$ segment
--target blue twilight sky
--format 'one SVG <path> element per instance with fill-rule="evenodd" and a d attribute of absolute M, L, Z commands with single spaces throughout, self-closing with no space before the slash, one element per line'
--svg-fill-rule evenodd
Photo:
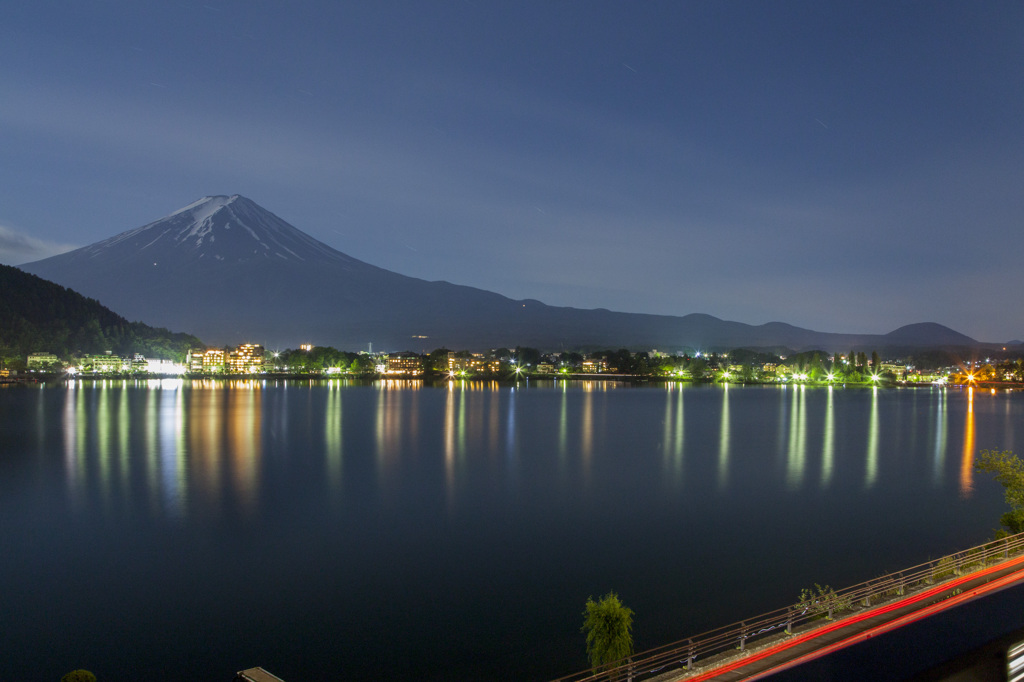
<path fill-rule="evenodd" d="M 0 262 L 19 264 L 149 223 L 205 195 L 242 193 L 316 238 L 359 259 L 417 278 L 442 279 L 553 304 L 681 315 L 696 311 L 754 324 L 777 320 L 824 331 L 883 333 L 909 322 L 937 321 L 985 341 L 1024 339 L 1024 229 L 1024 2 L 996 2 L 529 1 L 367 2 L 35 0 L 3 3 L 0 18 Z"/>

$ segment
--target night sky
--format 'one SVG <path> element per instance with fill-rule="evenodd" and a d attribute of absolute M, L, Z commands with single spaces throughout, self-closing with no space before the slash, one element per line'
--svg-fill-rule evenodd
<path fill-rule="evenodd" d="M 411 276 L 450 281 L 558 305 L 680 315 L 699 312 L 753 324 L 778 320 L 821 331 L 883 333 L 910 322 L 935 321 L 987 342 L 1024 338 L 1024 228 L 1024 2 L 734 2 L 458 1 L 362 2 L 36 0 L 3 3 L 0 18 L 0 263 L 24 263 L 149 223 L 207 194 L 243 194 L 307 233 L 356 258 Z"/>

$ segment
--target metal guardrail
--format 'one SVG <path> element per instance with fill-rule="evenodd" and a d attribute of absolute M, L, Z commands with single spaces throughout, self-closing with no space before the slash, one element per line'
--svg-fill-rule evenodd
<path fill-rule="evenodd" d="M 727 652 L 742 651 L 755 641 L 783 633 L 792 635 L 795 629 L 820 619 L 824 625 L 843 612 L 871 606 L 886 599 L 902 596 L 909 590 L 967 574 L 1024 552 L 1024 533 L 993 541 L 842 589 L 809 596 L 796 604 L 633 655 L 598 672 L 588 670 L 562 677 L 551 682 L 594 682 L 648 679 L 678 669 L 681 676 L 697 663 Z"/>

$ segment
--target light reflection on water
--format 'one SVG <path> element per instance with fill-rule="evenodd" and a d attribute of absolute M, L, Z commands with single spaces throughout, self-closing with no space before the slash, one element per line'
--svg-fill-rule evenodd
<path fill-rule="evenodd" d="M 244 381 L 76 381 L 65 386 L 0 392 L 0 424 L 5 429 L 0 468 L 1 545 L 20 561 L 0 563 L 10 614 L 44 614 L 52 630 L 22 618 L 0 633 L 3 651 L 39 648 L 34 662 L 47 659 L 49 642 L 77 636 L 62 626 L 82 610 L 94 614 L 99 632 L 129 631 L 100 657 L 159 672 L 189 660 L 189 678 L 215 679 L 222 665 L 257 650 L 296 668 L 295 679 L 330 679 L 343 659 L 346 679 L 380 679 L 377 661 L 389 659 L 388 679 L 444 679 L 436 657 L 477 666 L 460 678 L 481 680 L 497 669 L 519 679 L 547 679 L 584 665 L 578 618 L 585 597 L 616 588 L 643 617 L 642 646 L 654 646 L 783 604 L 814 581 L 848 584 L 982 541 L 997 522 L 1004 501 L 996 483 L 971 468 L 978 447 L 1010 447 L 1024 413 L 1024 394 L 932 388 L 912 390 L 685 385 L 632 388 L 615 382 L 444 382 L 434 388 L 396 379 L 366 384 L 336 379 L 320 382 Z M 421 628 L 436 615 L 441 594 L 461 636 Z M 366 647 L 361 658 L 349 656 L 353 640 Z M 75 646 L 92 653 L 98 642 L 76 640 Z M 73 566 L 52 559 L 66 554 L 80 558 Z M 751 587 L 751 565 L 765 578 Z M 235 614 L 258 611 L 260 619 L 238 619 Z"/>
<path fill-rule="evenodd" d="M 868 442 L 866 456 L 866 462 L 865 487 L 869 489 L 876 483 L 878 475 L 878 463 L 880 431 L 879 426 L 879 408 L 878 404 L 879 388 L 874 386 L 871 390 L 872 394 L 870 419 L 868 427 Z"/>
<path fill-rule="evenodd" d="M 178 519 L 194 512 L 198 502 L 211 514 L 227 505 L 244 516 L 260 506 L 261 466 L 268 421 L 286 437 L 289 420 L 280 414 L 265 414 L 266 381 L 198 381 L 187 384 L 180 379 L 144 381 L 69 381 L 62 411 L 63 455 L 69 497 L 80 504 L 90 486 L 107 505 L 120 498 L 131 504 L 133 469 L 143 477 L 151 513 Z M 713 411 L 716 428 L 715 483 L 719 490 L 729 490 L 739 457 L 773 437 L 784 456 L 784 488 L 793 493 L 815 483 L 822 491 L 832 485 L 837 467 L 837 438 L 842 430 L 847 445 L 861 443 L 863 457 L 862 478 L 865 491 L 879 484 L 884 458 L 883 432 L 901 425 L 884 422 L 895 414 L 881 408 L 886 389 L 872 388 L 861 392 L 788 386 L 764 389 L 725 385 L 715 389 L 666 384 L 660 415 L 660 450 L 667 482 L 683 490 L 687 461 L 706 452 L 706 429 L 698 429 L 692 442 L 687 436 L 688 394 L 718 401 Z M 610 382 L 562 382 L 546 389 L 503 386 L 496 382 L 450 381 L 445 385 L 440 429 L 446 497 L 454 505 L 471 459 L 497 454 L 511 485 L 518 474 L 520 429 L 534 430 L 535 424 L 521 422 L 519 393 L 554 391 L 550 448 L 563 475 L 576 457 L 584 486 L 594 467 L 599 435 L 609 420 L 605 395 L 623 386 Z M 383 490 L 420 451 L 423 439 L 432 437 L 433 400 L 422 403 L 423 389 L 417 381 L 385 380 L 374 383 L 373 436 L 378 484 Z M 340 495 L 346 467 L 346 436 L 351 431 L 364 440 L 364 425 L 346 421 L 346 391 L 361 390 L 340 379 L 306 386 L 274 386 L 268 389 L 282 394 L 274 410 L 288 409 L 287 392 L 302 389 L 314 396 L 313 409 L 321 409 L 323 470 L 326 487 Z M 944 485 L 950 430 L 950 389 L 922 389 L 925 415 L 913 414 L 913 423 L 930 430 L 931 485 Z M 973 463 L 976 448 L 975 391 L 965 390 L 958 488 L 963 499 L 974 492 Z M 755 434 L 745 425 L 747 400 L 732 404 L 735 390 L 739 400 L 758 390 L 758 410 L 770 407 L 773 392 L 778 402 L 776 423 Z M 1012 439 L 1011 394 L 985 393 L 985 400 L 1005 400 L 1003 437 Z M 866 412 L 865 423 L 849 422 Z"/>
<path fill-rule="evenodd" d="M 190 512 L 190 488 L 196 488 L 215 508 L 229 497 L 240 511 L 251 512 L 257 504 L 262 446 L 262 386 L 256 382 L 198 382 L 188 389 L 181 379 L 141 381 L 73 381 L 68 384 L 63 410 L 63 436 L 66 479 L 71 500 L 81 505 L 92 487 L 107 509 L 118 499 L 129 505 L 133 503 L 133 472 L 143 476 L 148 507 L 154 515 L 180 519 Z M 225 488 L 224 474 L 230 479 Z"/>
<path fill-rule="evenodd" d="M 831 481 L 834 464 L 835 436 L 834 395 L 834 387 L 830 385 L 827 389 L 827 397 L 822 452 L 821 488 L 828 488 Z"/>
<path fill-rule="evenodd" d="M 333 490 L 340 490 L 341 486 L 343 467 L 343 439 L 342 414 L 343 410 L 341 382 L 332 380 L 327 386 L 326 412 L 324 422 L 324 447 L 327 464 L 326 469 L 328 482 Z"/>
<path fill-rule="evenodd" d="M 962 497 L 966 499 L 970 497 L 974 490 L 973 479 L 973 465 L 975 441 L 974 394 L 974 390 L 971 386 L 968 390 L 968 402 L 965 417 L 963 448 L 961 458 L 960 491 Z"/>
<path fill-rule="evenodd" d="M 806 433 L 805 386 L 794 386 L 789 389 L 792 393 L 789 415 L 787 465 L 787 486 L 791 491 L 797 490 L 802 486 L 805 474 L 806 462 Z"/>
<path fill-rule="evenodd" d="M 938 392 L 936 405 L 934 411 L 935 432 L 934 436 L 933 471 L 933 482 L 937 488 L 941 483 L 944 469 L 947 444 L 947 432 L 945 420 L 948 393 L 944 390 Z M 936 399 L 935 394 L 931 398 Z"/>

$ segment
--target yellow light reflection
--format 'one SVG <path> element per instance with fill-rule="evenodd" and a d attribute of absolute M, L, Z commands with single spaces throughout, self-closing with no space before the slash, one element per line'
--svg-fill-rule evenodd
<path fill-rule="evenodd" d="M 378 467 L 381 474 L 381 482 L 385 480 L 386 475 L 399 459 L 402 445 L 402 415 L 401 391 L 389 389 L 397 388 L 392 384 L 398 380 L 388 380 L 383 382 L 378 382 L 376 417 L 375 422 L 376 429 L 375 438 Z"/>
<path fill-rule="evenodd" d="M 226 417 L 227 421 L 227 451 L 233 474 L 234 485 L 243 512 L 251 513 L 257 504 L 259 469 L 262 453 L 261 427 L 262 407 L 262 390 L 256 382 L 238 382 L 232 384 L 227 392 L 228 402 Z"/>
<path fill-rule="evenodd" d="M 960 493 L 962 498 L 966 499 L 972 496 L 973 490 L 973 468 L 975 441 L 975 422 L 973 408 L 973 387 L 969 387 L 967 410 L 965 420 L 963 450 L 962 455 L 960 481 Z"/>
<path fill-rule="evenodd" d="M 584 469 L 584 474 L 589 477 L 593 450 L 594 427 L 593 410 L 593 394 L 592 390 L 584 390 L 583 399 L 581 425 L 581 448 L 582 462 Z"/>
<path fill-rule="evenodd" d="M 222 476 L 225 463 L 222 456 L 224 449 L 224 402 L 229 394 L 221 389 L 217 382 L 192 382 L 192 389 L 188 392 L 187 429 L 187 441 L 190 454 L 190 467 L 193 480 L 193 487 L 203 494 L 210 504 L 214 513 L 219 510 L 223 503 Z"/>

